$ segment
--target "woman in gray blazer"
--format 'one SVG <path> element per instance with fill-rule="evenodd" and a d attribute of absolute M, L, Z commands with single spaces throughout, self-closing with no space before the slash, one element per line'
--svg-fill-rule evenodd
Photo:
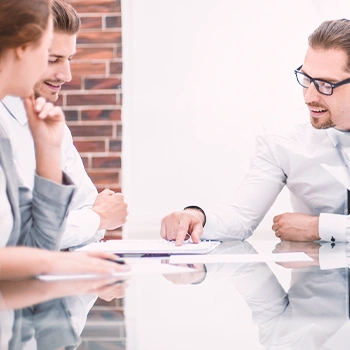
<path fill-rule="evenodd" d="M 116 259 L 114 255 L 102 254 L 83 255 L 76 253 L 62 253 L 49 251 L 58 249 L 61 235 L 64 229 L 68 208 L 74 193 L 74 186 L 70 179 L 62 172 L 60 161 L 60 148 L 64 130 L 65 119 L 62 110 L 41 98 L 35 99 L 33 95 L 33 87 L 35 83 L 45 71 L 48 63 L 48 52 L 53 33 L 53 26 L 50 0 L 12 0 L 0 2 L 0 101 L 7 95 L 14 95 L 23 98 L 36 151 L 36 175 L 34 188 L 32 192 L 23 185 L 12 156 L 10 141 L 1 125 L 4 121 L 0 119 L 0 278 L 25 277 L 43 273 L 87 272 L 110 273 L 128 268 L 120 264 L 114 264 L 106 259 Z M 45 249 L 34 249 L 27 246 Z"/>

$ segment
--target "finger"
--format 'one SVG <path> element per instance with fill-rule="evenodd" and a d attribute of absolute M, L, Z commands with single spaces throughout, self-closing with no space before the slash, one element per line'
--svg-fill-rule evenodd
<path fill-rule="evenodd" d="M 48 112 L 48 116 L 52 118 L 55 118 L 56 121 L 65 121 L 65 117 L 63 112 L 61 108 L 57 106 L 54 106 L 52 105 L 53 108 Z"/>
<path fill-rule="evenodd" d="M 34 114 L 35 116 L 34 107 L 34 103 L 32 99 L 32 98 L 28 97 L 30 98 L 24 98 L 23 100 L 26 112 L 27 112 L 28 118 L 33 118 Z"/>
<path fill-rule="evenodd" d="M 163 239 L 167 239 L 167 233 L 166 235 L 167 229 L 167 217 L 166 217 L 162 219 L 161 223 L 160 234 Z"/>
<path fill-rule="evenodd" d="M 280 219 L 281 215 L 278 215 L 273 218 L 273 222 L 275 223 Z"/>
<path fill-rule="evenodd" d="M 191 220 L 187 219 L 182 219 L 179 224 L 176 236 L 176 240 L 175 245 L 179 246 L 183 243 L 188 232 L 190 227 Z"/>
<path fill-rule="evenodd" d="M 193 242 L 195 243 L 199 243 L 200 241 L 200 237 L 202 236 L 203 232 L 203 227 L 201 223 L 196 223 L 198 224 L 195 224 L 191 233 L 191 237 Z"/>
<path fill-rule="evenodd" d="M 41 97 L 36 98 L 38 99 L 33 100 L 34 109 L 37 113 L 41 112 L 46 103 L 46 102 L 45 98 Z"/>
<path fill-rule="evenodd" d="M 275 224 L 272 225 L 272 230 L 275 231 L 277 231 L 279 227 L 279 225 Z"/>
<path fill-rule="evenodd" d="M 53 104 L 51 103 L 45 103 L 42 107 L 38 115 L 38 116 L 40 119 L 44 119 L 48 116 L 49 112 L 53 109 Z"/>
<path fill-rule="evenodd" d="M 92 269 L 91 270 L 92 273 L 103 274 L 112 274 L 118 272 L 126 272 L 130 270 L 130 265 L 116 263 L 110 260 L 95 258 L 91 258 L 91 263 L 87 266 Z"/>

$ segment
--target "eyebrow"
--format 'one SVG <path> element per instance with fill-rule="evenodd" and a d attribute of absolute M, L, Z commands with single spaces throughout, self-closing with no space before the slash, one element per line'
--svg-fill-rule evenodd
<path fill-rule="evenodd" d="M 49 52 L 49 57 L 61 58 L 65 58 L 66 56 L 55 54 L 50 54 Z M 68 58 L 72 57 L 77 53 L 76 52 L 72 53 L 69 57 L 68 55 Z"/>
<path fill-rule="evenodd" d="M 318 77 L 316 78 L 312 77 L 312 78 L 317 80 L 321 80 L 333 83 L 337 81 L 341 81 L 341 78 L 340 80 L 338 79 L 339 80 L 332 78 L 328 78 Z M 300 70 L 304 73 L 311 77 L 311 75 L 304 71 L 303 68 L 302 66 Z"/>

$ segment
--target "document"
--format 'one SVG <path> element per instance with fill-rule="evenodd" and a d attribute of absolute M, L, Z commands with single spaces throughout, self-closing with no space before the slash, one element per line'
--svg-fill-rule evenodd
<path fill-rule="evenodd" d="M 169 264 L 164 264 L 159 261 L 154 261 L 145 263 L 145 261 L 142 263 L 130 263 L 131 267 L 130 271 L 124 272 L 117 272 L 108 276 L 123 277 L 129 277 L 137 275 L 162 274 L 171 274 L 186 273 L 196 271 L 195 269 L 188 267 L 171 265 Z M 95 274 L 68 274 L 64 275 L 38 275 L 37 278 L 41 280 L 48 281 L 68 280 L 87 279 L 94 279 L 103 277 L 107 277 L 106 276 Z"/>
<path fill-rule="evenodd" d="M 281 262 L 310 261 L 314 260 L 303 252 L 291 252 L 289 253 L 274 253 L 252 254 L 211 254 L 203 256 L 192 255 L 180 256 L 170 256 L 169 263 L 176 264 L 180 264 L 203 263 L 207 264 L 212 263 L 240 263 L 263 262 Z"/>
<path fill-rule="evenodd" d="M 106 241 L 92 243 L 77 249 L 74 251 L 99 251 L 110 252 L 118 254 L 162 254 L 166 255 L 181 254 L 206 254 L 214 250 L 222 242 L 218 241 L 202 241 L 198 243 L 194 243 L 190 240 L 186 241 L 180 246 L 176 246 L 174 241 L 160 240 L 108 240 Z"/>

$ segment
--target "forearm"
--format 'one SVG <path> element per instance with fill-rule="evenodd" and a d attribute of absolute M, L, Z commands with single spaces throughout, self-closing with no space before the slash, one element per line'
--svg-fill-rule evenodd
<path fill-rule="evenodd" d="M 21 233 L 20 237 L 16 243 L 18 245 L 38 247 L 51 250 L 58 249 L 61 238 L 64 231 L 69 205 L 72 199 L 74 191 L 74 187 L 68 177 L 64 176 L 64 182 L 68 185 L 60 185 L 37 176 L 36 175 L 33 193 L 33 199 L 27 189 L 23 187 L 19 187 L 21 218 Z"/>
<path fill-rule="evenodd" d="M 31 277 L 35 276 L 39 274 L 43 274 L 48 272 L 51 261 L 48 251 L 42 250 L 26 247 L 7 247 L 5 248 L 0 248 L 0 280 L 12 280 Z"/>
<path fill-rule="evenodd" d="M 61 157 L 61 151 L 59 147 L 51 147 L 47 146 L 47 147 L 40 145 L 36 145 L 36 173 L 40 176 L 54 182 L 61 184 L 62 182 Z"/>

